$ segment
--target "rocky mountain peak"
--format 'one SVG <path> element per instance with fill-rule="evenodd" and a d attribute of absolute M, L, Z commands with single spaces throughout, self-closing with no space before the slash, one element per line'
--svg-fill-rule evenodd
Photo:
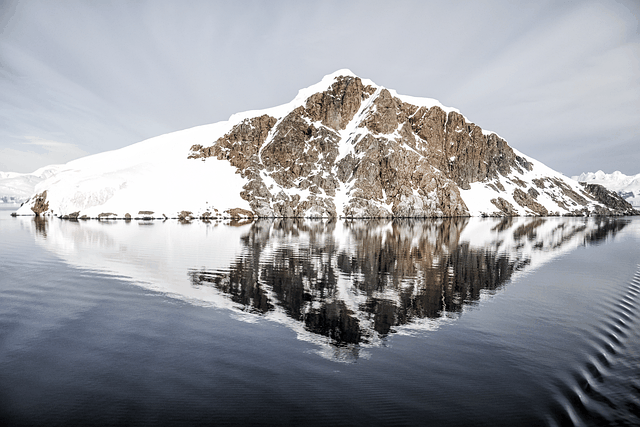
<path fill-rule="evenodd" d="M 629 205 L 612 201 L 617 195 L 604 195 L 600 189 L 579 184 L 515 150 L 497 134 L 483 130 L 455 109 L 447 107 L 432 99 L 405 96 L 361 78 L 347 70 L 341 70 L 326 77 L 319 83 L 302 90 L 290 103 L 270 109 L 236 114 L 227 122 L 211 125 L 208 142 L 203 142 L 202 133 L 181 156 L 192 165 L 199 159 L 206 164 L 198 169 L 207 176 L 202 167 L 209 168 L 218 176 L 225 176 L 228 166 L 241 178 L 242 188 L 230 196 L 227 188 L 210 189 L 196 196 L 201 202 L 193 207 L 175 209 L 209 217 L 220 212 L 248 212 L 247 216 L 268 217 L 444 217 L 479 215 L 615 215 L 637 213 Z M 59 196 L 58 210 L 76 213 L 107 201 L 130 183 L 116 173 L 109 173 L 108 178 L 94 176 L 96 181 L 105 182 L 91 186 L 92 196 L 78 197 L 77 188 L 89 181 L 67 186 L 73 195 Z M 167 156 L 162 167 L 170 167 L 176 159 Z M 177 139 L 193 133 L 188 130 L 173 134 Z M 224 192 L 228 204 L 223 207 L 220 201 Z M 52 189 L 45 194 L 52 196 L 58 193 Z M 38 191 L 48 190 L 51 185 L 44 185 Z M 126 200 L 136 200 L 131 194 Z M 139 170 L 149 169 L 147 164 Z"/>
<path fill-rule="evenodd" d="M 311 95 L 307 100 L 304 110 L 304 115 L 312 121 L 319 121 L 324 125 L 334 130 L 343 130 L 352 119 L 355 114 L 359 109 L 362 102 L 365 97 L 364 87 L 360 78 L 348 76 L 338 76 L 328 90 Z"/>
<path fill-rule="evenodd" d="M 548 215 L 550 211 L 536 200 L 541 191 L 517 176 L 533 171 L 533 162 L 518 154 L 498 134 L 486 132 L 456 111 L 427 101 L 417 105 L 385 88 L 362 80 L 351 73 L 334 73 L 329 84 L 323 78 L 324 90 L 311 93 L 297 106 L 278 117 L 261 117 L 260 122 L 269 127 L 268 135 L 263 131 L 259 134 L 242 130 L 256 126 L 255 119 L 246 119 L 208 147 L 193 146 L 189 158 L 204 158 L 214 155 L 219 159 L 229 159 L 241 175 L 249 178 L 242 196 L 258 216 L 322 216 L 389 217 L 393 216 L 430 217 L 470 215 L 469 209 L 459 191 L 470 190 L 473 183 L 481 183 L 498 193 L 505 193 L 505 182 L 516 187 L 505 196 L 498 194 L 493 198 L 494 214 L 511 215 L 518 212 L 517 205 L 529 214 Z M 589 195 L 585 193 L 581 200 L 589 200 Z"/>

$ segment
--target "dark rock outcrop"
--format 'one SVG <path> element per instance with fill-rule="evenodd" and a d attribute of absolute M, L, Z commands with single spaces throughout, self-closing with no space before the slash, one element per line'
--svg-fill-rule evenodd
<path fill-rule="evenodd" d="M 536 214 L 540 216 L 547 216 L 549 212 L 546 208 L 534 200 L 534 198 L 529 194 L 528 194 L 518 188 L 514 190 L 513 197 L 516 202 L 521 206 L 528 208 Z"/>
<path fill-rule="evenodd" d="M 509 216 L 517 216 L 517 212 L 515 210 L 513 205 L 501 197 L 497 197 L 499 198 L 491 199 L 491 203 L 495 205 L 498 208 L 499 212 L 493 215 L 500 216 L 504 215 Z"/>
<path fill-rule="evenodd" d="M 607 207 L 599 209 L 596 213 L 598 215 L 628 215 L 631 210 L 633 215 L 640 215 L 640 211 L 634 209 L 632 205 L 615 192 L 607 189 L 603 186 L 598 184 L 590 184 L 582 182 L 581 184 L 590 195 L 599 202 Z"/>
<path fill-rule="evenodd" d="M 47 192 L 46 190 L 41 193 L 34 196 L 34 201 L 31 210 L 36 214 L 34 215 L 39 216 L 49 210 L 49 203 L 47 200 Z"/>

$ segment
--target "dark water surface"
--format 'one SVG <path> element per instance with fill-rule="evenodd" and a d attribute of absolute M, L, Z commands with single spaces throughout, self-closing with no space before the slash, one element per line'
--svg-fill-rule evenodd
<path fill-rule="evenodd" d="M 75 222 L 53 219 L 11 218 L 7 209 L 0 210 L 0 425 L 631 425 L 640 425 L 640 219 L 553 218 L 465 219 L 421 221 L 263 221 L 247 224 L 98 221 Z"/>

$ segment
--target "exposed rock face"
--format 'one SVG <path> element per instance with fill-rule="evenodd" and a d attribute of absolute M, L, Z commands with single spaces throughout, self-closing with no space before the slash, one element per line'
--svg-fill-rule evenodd
<path fill-rule="evenodd" d="M 249 178 L 241 197 L 249 202 L 256 215 L 262 217 L 289 217 L 338 216 L 333 199 L 338 185 L 336 160 L 339 154 L 338 145 L 341 138 L 337 131 L 344 129 L 359 109 L 363 100 L 370 96 L 359 78 L 341 77 L 326 91 L 314 94 L 307 99 L 306 104 L 293 110 L 279 121 L 272 117 L 266 116 L 244 121 L 210 147 L 193 146 L 189 158 L 203 158 L 215 156 L 219 159 L 228 159 L 243 177 Z M 291 195 L 289 191 L 276 191 L 272 183 L 269 189 L 260 171 L 265 171 L 280 189 L 297 189 L 306 193 L 304 201 L 299 194 Z M 354 168 L 348 167 L 348 171 L 352 173 Z"/>
<path fill-rule="evenodd" d="M 307 102 L 304 111 L 305 116 L 312 121 L 319 121 L 324 125 L 335 130 L 340 130 L 344 129 L 359 109 L 364 96 L 365 91 L 361 79 L 341 76 L 337 78 L 334 84 L 326 91 L 312 95 Z"/>
<path fill-rule="evenodd" d="M 244 209 L 238 208 L 234 208 L 236 209 L 231 209 L 224 213 L 228 213 L 231 217 L 232 218 L 236 219 L 245 217 L 248 218 L 253 218 L 254 216 L 253 212 Z"/>
<path fill-rule="evenodd" d="M 462 115 L 453 111 L 447 114 L 438 107 L 433 107 L 427 111 L 424 106 L 420 109 L 404 104 L 411 114 L 409 122 L 417 138 L 415 148 L 419 153 L 428 158 L 431 164 L 448 175 L 461 189 L 470 189 L 469 183 L 497 178 L 498 174 L 507 175 L 514 169 L 521 172 L 523 167 L 529 171 L 531 167 L 524 159 L 517 156 L 504 140 L 500 138 L 495 134 L 484 135 L 481 128 L 472 123 L 467 123 Z"/>
<path fill-rule="evenodd" d="M 447 113 L 436 106 L 432 108 L 418 107 L 401 101 L 385 89 L 378 90 L 364 85 L 359 77 L 341 76 L 325 91 L 310 96 L 304 105 L 295 109 L 280 120 L 267 116 L 245 120 L 209 147 L 193 146 L 189 158 L 205 158 L 211 156 L 229 160 L 248 181 L 242 194 L 258 217 L 338 216 L 357 217 L 434 217 L 467 216 L 469 212 L 458 189 L 468 189 L 470 183 L 495 178 L 515 170 L 530 169 L 531 165 L 513 152 L 506 142 L 494 134 L 484 135 L 481 129 L 456 112 Z M 347 151 L 341 154 L 340 143 L 345 137 L 339 133 L 351 123 L 354 129 L 348 137 Z M 349 203 L 337 208 L 334 199 L 339 188 L 349 197 Z"/>
<path fill-rule="evenodd" d="M 117 215 L 116 213 L 106 212 L 102 213 L 101 212 L 98 216 L 98 219 L 113 217 L 116 217 Z"/>
<path fill-rule="evenodd" d="M 602 208 L 596 213 L 602 215 L 624 215 L 631 210 L 635 212 L 634 215 L 640 215 L 640 211 L 634 209 L 630 203 L 623 199 L 620 195 L 613 191 L 607 190 L 603 185 L 595 184 L 581 183 L 585 188 L 589 194 L 593 196 L 598 201 L 605 205 L 607 208 Z"/>
<path fill-rule="evenodd" d="M 513 149 L 495 133 L 484 131 L 455 110 L 428 99 L 403 96 L 346 72 L 328 76 L 319 84 L 303 90 L 291 103 L 261 112 L 242 113 L 210 131 L 180 141 L 192 147 L 181 159 L 182 175 L 175 182 L 191 185 L 194 177 L 217 176 L 198 203 L 188 202 L 189 218 L 236 217 L 451 217 L 477 215 L 515 216 L 580 215 L 609 215 L 638 214 L 631 207 L 599 191 L 584 187 Z M 23 210 L 65 216 L 75 211 L 93 218 L 100 212 L 117 212 L 117 218 L 128 212 L 136 212 L 144 218 L 174 216 L 187 205 L 156 213 L 140 209 L 153 208 L 153 199 L 135 206 L 119 206 L 114 194 L 128 187 L 127 168 L 120 170 L 116 164 L 114 173 L 93 178 L 98 184 L 87 183 L 85 193 L 76 189 L 85 185 L 85 179 L 66 186 L 64 198 L 49 186 L 42 186 L 52 191 L 34 196 Z M 155 182 L 177 163 L 170 161 L 155 169 Z M 211 170 L 200 164 L 191 168 L 192 162 L 210 160 Z M 145 177 L 144 168 L 139 165 L 130 170 Z M 225 191 L 225 179 L 233 183 L 233 191 Z M 79 178 L 67 171 L 61 171 L 71 181 Z M 113 207 L 97 208 L 111 202 Z"/>
<path fill-rule="evenodd" d="M 543 216 L 547 216 L 549 212 L 545 207 L 535 201 L 533 197 L 529 194 L 519 189 L 515 189 L 513 195 L 514 200 L 521 206 L 528 208 L 532 211 L 538 215 Z"/>
<path fill-rule="evenodd" d="M 33 204 L 31 210 L 36 214 L 34 215 L 39 216 L 49 210 L 49 204 L 47 201 L 47 191 L 35 195 Z"/>
<path fill-rule="evenodd" d="M 364 85 L 360 78 L 353 76 L 338 76 L 326 90 L 309 96 L 304 103 L 279 119 L 265 115 L 243 121 L 209 147 L 193 146 L 190 158 L 206 158 L 212 156 L 228 160 L 247 181 L 242 194 L 257 217 L 437 217 L 468 216 L 470 212 L 459 190 L 469 190 L 473 183 L 482 182 L 501 195 L 490 200 L 498 211 L 489 214 L 510 216 L 519 214 L 544 216 L 561 211 L 572 215 L 596 212 L 585 208 L 592 199 L 587 193 L 580 194 L 557 177 L 534 178 L 528 182 L 520 177 L 533 170 L 534 163 L 519 155 L 502 139 L 494 133 L 485 132 L 455 111 L 446 111 L 438 106 L 417 106 L 403 101 L 388 90 Z M 552 213 L 538 198 L 546 191 L 546 202 L 552 202 L 558 208 Z"/>
<path fill-rule="evenodd" d="M 507 201 L 501 197 L 495 199 L 491 199 L 491 203 L 497 207 L 500 212 L 495 214 L 499 216 L 503 215 L 510 216 L 518 216 L 513 206 Z"/>

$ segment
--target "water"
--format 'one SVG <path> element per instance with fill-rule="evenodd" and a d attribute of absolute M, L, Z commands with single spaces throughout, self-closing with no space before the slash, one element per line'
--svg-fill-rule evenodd
<path fill-rule="evenodd" d="M 410 221 L 264 221 L 246 224 L 98 221 L 75 222 L 53 219 L 11 218 L 7 209 L 0 211 L 0 424 L 5 425 L 330 425 L 640 425 L 640 219 L 537 218 Z"/>

